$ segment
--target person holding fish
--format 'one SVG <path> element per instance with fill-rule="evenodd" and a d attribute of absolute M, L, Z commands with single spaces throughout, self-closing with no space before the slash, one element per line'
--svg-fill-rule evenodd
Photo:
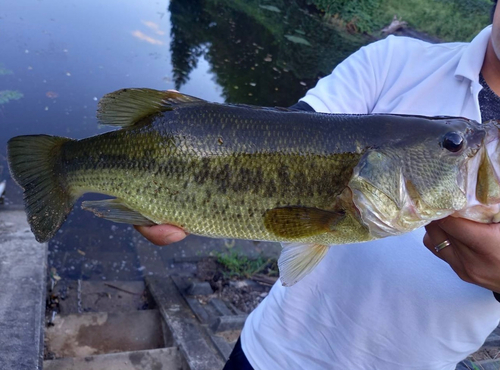
<path fill-rule="evenodd" d="M 330 248 L 323 260 L 310 274 L 291 287 L 284 287 L 278 281 L 268 296 L 249 317 L 238 342 L 225 369 L 316 369 L 453 370 L 462 359 L 478 349 L 500 320 L 500 279 L 500 224 L 493 222 L 479 223 L 454 215 L 430 223 L 426 227 L 406 234 L 359 244 L 344 245 Z M 392 36 L 362 48 L 334 69 L 332 74 L 322 79 L 295 107 L 320 112 L 374 114 L 384 113 L 435 116 L 461 116 L 481 122 L 500 118 L 500 10 L 494 9 L 493 24 L 477 35 L 470 43 L 432 44 L 403 37 Z M 181 229 L 170 225 L 136 227 L 146 238 L 158 245 L 167 245 L 183 239 L 187 234 Z M 498 175 L 500 170 L 497 164 L 494 169 Z"/>

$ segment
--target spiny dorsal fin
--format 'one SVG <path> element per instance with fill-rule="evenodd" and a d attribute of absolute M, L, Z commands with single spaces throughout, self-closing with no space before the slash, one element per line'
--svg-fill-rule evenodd
<path fill-rule="evenodd" d="M 292 243 L 282 243 L 282 251 L 278 261 L 278 265 L 280 273 L 280 278 L 282 285 L 288 287 L 293 285 L 299 281 L 314 269 L 327 253 L 329 247 L 324 245 L 316 244 Z"/>
<path fill-rule="evenodd" d="M 280 237 L 291 239 L 306 237 L 334 231 L 336 224 L 345 217 L 344 211 L 334 212 L 315 208 L 299 206 L 287 206 L 272 209 L 266 212 L 264 220 L 264 224 L 267 230 Z"/>
<path fill-rule="evenodd" d="M 125 127 L 133 125 L 143 118 L 156 113 L 172 110 L 179 106 L 187 104 L 204 103 L 207 101 L 173 91 L 162 91 L 144 88 L 130 88 L 128 89 L 123 89 L 104 95 L 99 102 L 98 106 L 97 117 L 101 124 Z"/>

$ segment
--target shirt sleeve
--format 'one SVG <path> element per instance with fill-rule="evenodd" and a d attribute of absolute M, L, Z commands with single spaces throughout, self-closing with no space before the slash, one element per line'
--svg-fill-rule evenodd
<path fill-rule="evenodd" d="M 308 104 L 303 101 L 300 101 L 295 104 L 289 107 L 289 109 L 303 111 L 315 112 L 315 110 Z"/>
<path fill-rule="evenodd" d="M 393 48 L 394 35 L 363 47 L 346 59 L 335 68 L 331 74 L 318 81 L 317 85 L 306 94 L 301 100 L 311 106 L 315 111 L 331 113 L 345 113 L 364 114 L 371 113 L 382 91 L 384 82 L 390 67 L 389 63 Z"/>

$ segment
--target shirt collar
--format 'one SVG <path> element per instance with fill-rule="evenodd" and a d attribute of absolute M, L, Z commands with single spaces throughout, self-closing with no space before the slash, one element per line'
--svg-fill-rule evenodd
<path fill-rule="evenodd" d="M 468 44 L 463 53 L 455 72 L 455 77 L 461 77 L 468 78 L 469 80 L 478 82 L 479 78 L 479 74 L 483 63 L 486 50 L 490 36 L 492 26 L 490 25 L 485 28 Z M 484 56 L 478 59 L 478 55 Z"/>

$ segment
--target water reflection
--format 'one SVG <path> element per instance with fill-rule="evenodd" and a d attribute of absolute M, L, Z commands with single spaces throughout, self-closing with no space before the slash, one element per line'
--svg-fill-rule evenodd
<path fill-rule="evenodd" d="M 171 17 L 171 47 L 173 72 L 176 88 L 180 90 L 189 78 L 191 70 L 196 68 L 199 58 L 205 58 L 209 62 L 216 77 L 216 82 L 222 87 L 225 100 L 232 103 L 244 103 L 271 106 L 275 105 L 286 106 L 295 103 L 310 87 L 314 86 L 318 78 L 330 73 L 333 67 L 351 53 L 369 41 L 364 37 L 337 31 L 310 14 L 295 1 L 276 0 L 270 5 L 262 6 L 259 1 L 205 0 L 172 0 L 169 6 Z"/>

